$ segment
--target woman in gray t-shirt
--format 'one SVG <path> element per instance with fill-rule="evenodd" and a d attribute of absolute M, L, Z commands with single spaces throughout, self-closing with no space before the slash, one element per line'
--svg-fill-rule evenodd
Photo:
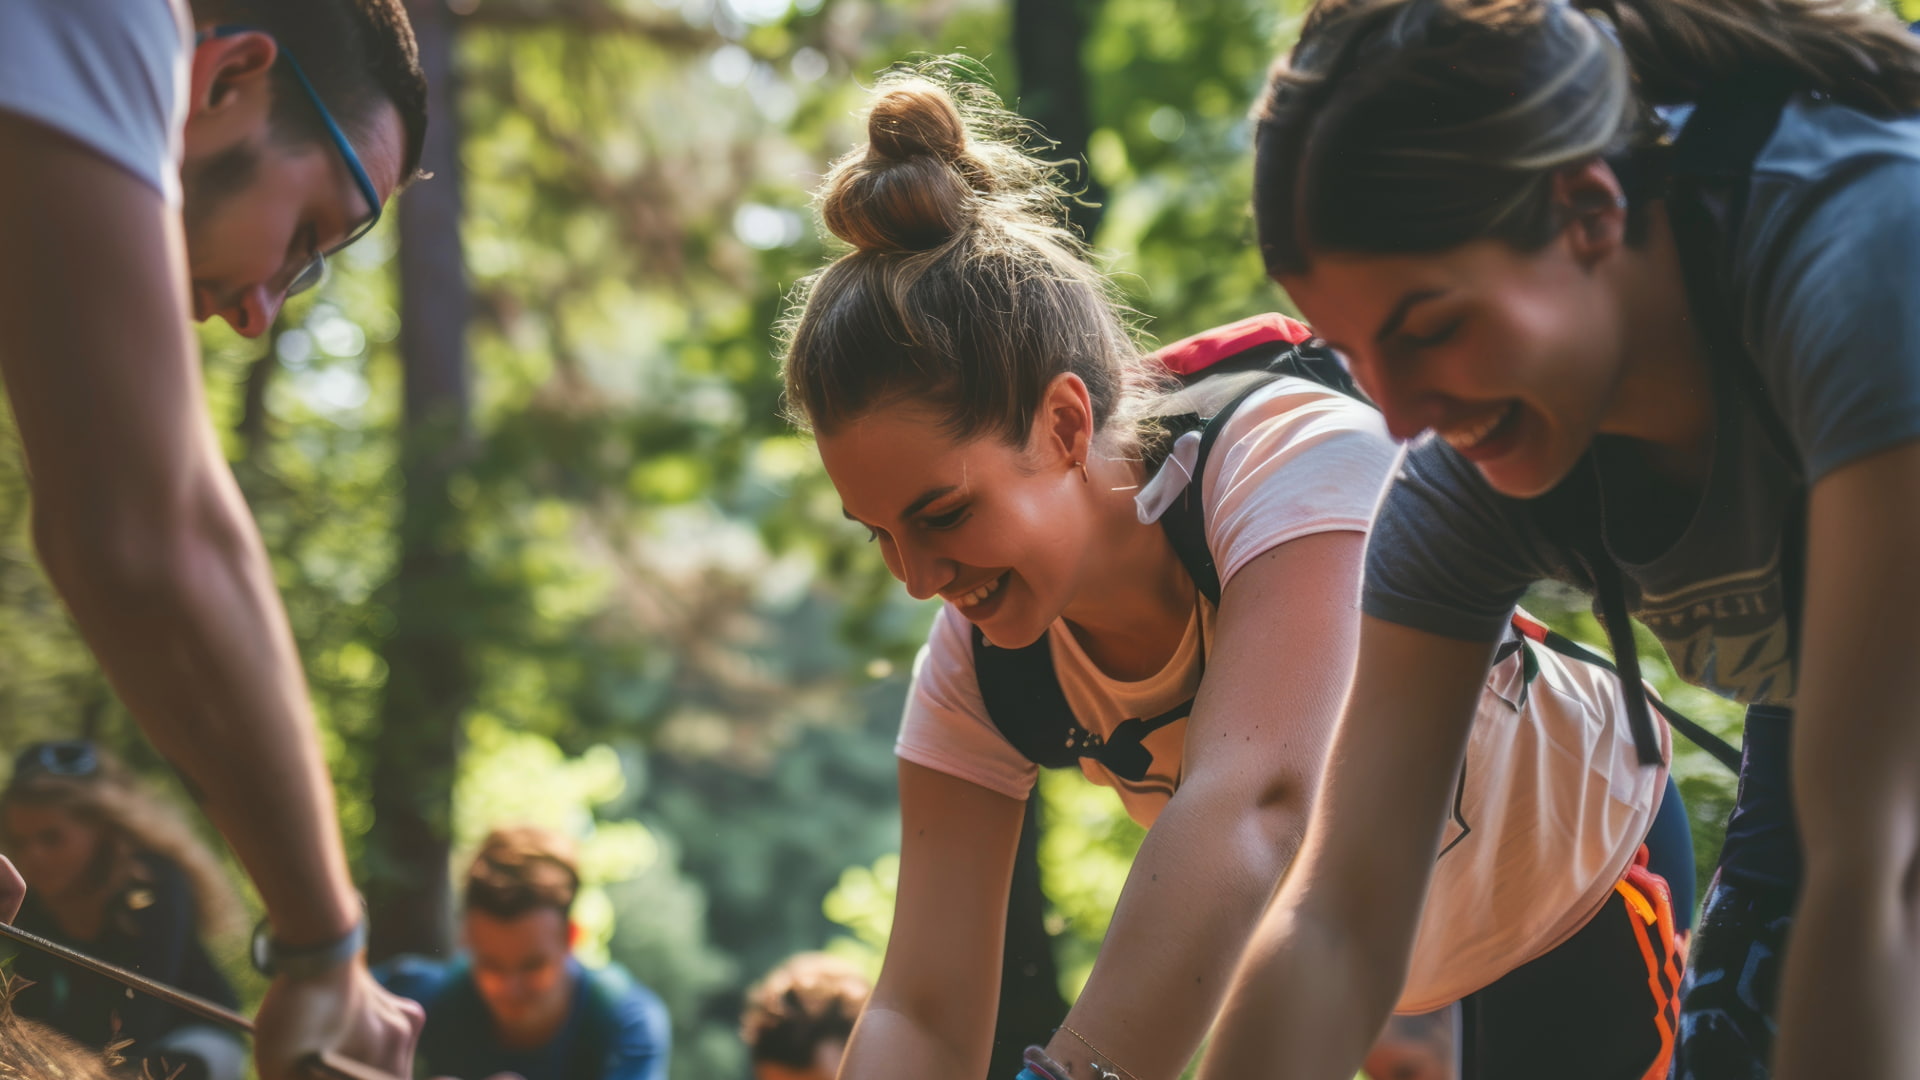
<path fill-rule="evenodd" d="M 1361 663 L 1333 753 L 1343 766 L 1318 807 L 1303 854 L 1254 943 L 1215 1039 L 1208 1075 L 1345 1076 L 1392 998 L 1466 735 L 1475 670 L 1522 591 L 1548 577 L 1595 590 L 1624 668 L 1634 670 L 1628 614 L 1652 628 L 1687 679 L 1754 706 L 1732 839 L 1694 949 L 1678 1077 L 1766 1076 L 1777 980 L 1780 1078 L 1920 1076 L 1920 1043 L 1907 1032 L 1920 1007 L 1920 717 L 1920 635 L 1919 502 L 1920 370 L 1920 136 L 1920 50 L 1897 22 L 1871 5 L 1775 0 L 1322 0 L 1274 78 L 1257 124 L 1255 209 L 1267 269 L 1348 362 L 1399 438 L 1414 440 L 1369 542 Z M 1801 901 L 1790 953 L 1784 944 L 1797 888 Z"/>

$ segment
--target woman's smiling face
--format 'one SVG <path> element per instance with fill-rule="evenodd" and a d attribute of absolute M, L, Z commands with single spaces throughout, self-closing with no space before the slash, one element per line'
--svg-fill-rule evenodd
<path fill-rule="evenodd" d="M 1604 277 L 1591 273 L 1557 241 L 1536 252 L 1522 253 L 1501 242 L 1487 239 L 1431 255 L 1329 255 L 1317 258 L 1308 272 L 1279 279 L 1317 331 L 1342 353 L 1361 387 L 1379 405 L 1394 436 L 1406 440 L 1430 429 L 1475 464 L 1495 489 L 1518 498 L 1543 494 L 1568 473 L 1599 431 L 1623 370 L 1621 331 L 1612 314 L 1619 308 Z"/>
<path fill-rule="evenodd" d="M 979 627 L 996 647 L 1023 647 L 1038 639 L 1071 602 L 1083 579 L 1097 531 L 1078 462 L 1084 460 L 1084 443 L 1061 433 L 1057 408 L 1042 407 L 1026 446 L 1012 446 L 993 433 L 959 440 L 944 432 L 938 416 L 912 404 L 893 403 L 817 437 L 820 454 L 849 519 L 868 527 L 890 570 L 916 599 L 941 596 Z M 1084 407 L 1084 388 L 1069 375 L 1070 388 Z"/>

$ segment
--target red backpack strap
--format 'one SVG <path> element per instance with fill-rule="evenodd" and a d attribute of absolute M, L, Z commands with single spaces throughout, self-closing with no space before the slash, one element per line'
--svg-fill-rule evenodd
<path fill-rule="evenodd" d="M 1313 331 L 1301 322 L 1277 313 L 1264 313 L 1204 331 L 1161 348 L 1155 355 L 1165 368 L 1176 375 L 1186 376 L 1197 373 L 1223 360 L 1260 345 L 1281 342 L 1294 345 L 1304 344 L 1314 337 Z"/>

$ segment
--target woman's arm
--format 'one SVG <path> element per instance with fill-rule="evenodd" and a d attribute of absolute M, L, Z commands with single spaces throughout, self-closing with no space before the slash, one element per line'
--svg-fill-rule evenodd
<path fill-rule="evenodd" d="M 1118 1066 L 1142 1080 L 1177 1077 L 1193 1055 L 1226 993 L 1230 972 L 1278 879 L 1299 845 L 1341 699 L 1350 678 L 1358 631 L 1357 592 L 1365 535 L 1346 531 L 1315 534 L 1280 545 L 1242 568 L 1224 592 L 1202 687 L 1187 727 L 1182 784 L 1148 834 L 1128 878 L 1094 970 L 1066 1025 L 1088 1041 L 1063 1028 L 1050 1043 L 1049 1054 L 1079 1077 L 1094 1076 L 1088 1061 Z"/>
<path fill-rule="evenodd" d="M 929 1080 L 978 1080 L 986 1073 L 994 1027 L 1007 901 L 1024 811 L 1021 801 L 904 760 L 899 767 L 902 814 L 902 857 L 895 915 L 882 973 L 853 1033 L 839 1075 L 842 1080 L 880 1080 L 907 1076 Z"/>
<path fill-rule="evenodd" d="M 1840 467 L 1814 486 L 1809 509 L 1807 569 L 1793 754 L 1795 801 L 1805 851 L 1806 881 L 1782 976 L 1775 1076 L 1780 1080 L 1843 1077 L 1853 1080 L 1892 1080 L 1920 1074 L 1920 919 L 1920 663 L 1920 562 L 1920 444 L 1908 443 Z"/>
<path fill-rule="evenodd" d="M 1299 856 L 1253 936 L 1206 1055 L 1202 1078 L 1285 1076 L 1292 1080 L 1346 1080 L 1353 1075 L 1400 993 L 1444 824 L 1492 646 L 1451 639 L 1363 617 L 1357 673 L 1333 742 L 1326 781 Z"/>

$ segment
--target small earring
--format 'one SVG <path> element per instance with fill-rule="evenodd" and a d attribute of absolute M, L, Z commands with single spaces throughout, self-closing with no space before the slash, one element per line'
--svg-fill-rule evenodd
<path fill-rule="evenodd" d="M 1076 459 L 1072 464 L 1072 467 L 1078 468 L 1082 475 L 1083 483 L 1090 483 L 1090 478 L 1085 463 Z"/>

